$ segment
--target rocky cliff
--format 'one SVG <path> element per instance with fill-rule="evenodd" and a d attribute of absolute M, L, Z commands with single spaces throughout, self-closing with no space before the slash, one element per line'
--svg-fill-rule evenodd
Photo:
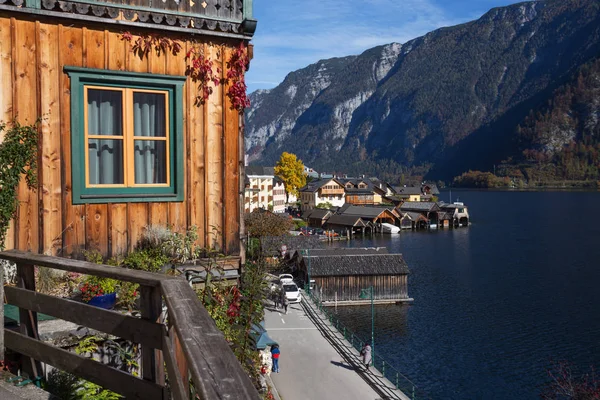
<path fill-rule="evenodd" d="M 407 172 L 427 174 L 432 179 L 447 179 L 469 169 L 490 170 L 503 160 L 518 160 L 532 143 L 524 140 L 519 128 L 526 125 L 531 111 L 547 108 L 557 89 L 574 79 L 582 66 L 595 58 L 600 50 L 600 2 L 596 0 L 548 0 L 528 2 L 491 10 L 476 21 L 437 30 L 403 44 L 394 43 L 370 49 L 358 56 L 324 60 L 292 73 L 275 89 L 251 93 L 252 106 L 246 113 L 246 148 L 252 162 L 274 163 L 282 151 L 294 152 L 307 164 L 319 170 L 396 175 Z M 580 136 L 558 129 L 546 142 L 555 143 L 554 152 Z"/>

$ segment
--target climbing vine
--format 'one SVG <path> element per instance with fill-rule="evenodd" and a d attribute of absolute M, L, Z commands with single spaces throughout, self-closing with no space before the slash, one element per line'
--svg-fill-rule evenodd
<path fill-rule="evenodd" d="M 0 145 L 0 249 L 4 249 L 6 235 L 10 221 L 15 216 L 18 204 L 17 189 L 22 175 L 24 174 L 28 188 L 34 190 L 37 183 L 37 157 L 38 135 L 38 121 L 31 125 L 20 125 L 17 121 L 13 121 L 9 128 L 5 123 L 0 123 L 0 131 L 5 133 L 4 139 Z"/>
<path fill-rule="evenodd" d="M 195 105 L 199 106 L 205 103 L 213 92 L 213 87 L 230 84 L 226 94 L 231 102 L 231 108 L 241 112 L 250 106 L 244 74 L 249 64 L 249 59 L 247 55 L 247 48 L 243 42 L 234 50 L 230 58 L 226 63 L 227 70 L 223 77 L 220 68 L 214 66 L 213 60 L 205 55 L 200 45 L 194 42 L 193 46 L 185 55 L 186 68 L 185 73 L 197 86 L 197 94 L 195 98 Z M 182 51 L 182 45 L 174 40 L 154 34 L 143 35 L 134 40 L 133 35 L 129 32 L 122 32 L 121 40 L 133 43 L 131 47 L 132 52 L 142 59 L 148 57 L 153 51 L 157 56 L 168 53 L 176 55 Z"/>

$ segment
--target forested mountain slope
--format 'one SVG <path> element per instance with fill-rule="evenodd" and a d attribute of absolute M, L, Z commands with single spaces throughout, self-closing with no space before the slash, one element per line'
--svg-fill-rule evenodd
<path fill-rule="evenodd" d="M 600 49 L 600 2 L 596 0 L 548 0 L 527 2 L 491 10 L 478 20 L 457 26 L 440 29 L 401 45 L 396 43 L 371 49 L 358 56 L 326 60 L 292 73 L 275 89 L 252 93 L 252 104 L 246 115 L 246 146 L 252 162 L 274 163 L 282 151 L 293 151 L 307 164 L 319 170 L 375 174 L 386 177 L 407 173 L 425 174 L 432 179 L 449 179 L 469 169 L 491 170 L 505 159 L 515 164 L 523 161 L 523 150 L 532 150 L 526 156 L 531 161 L 532 153 L 539 163 L 550 160 L 572 141 L 579 143 L 584 137 L 579 119 L 574 129 L 577 133 L 565 134 L 560 126 L 546 132 L 543 140 L 532 138 L 529 132 L 537 113 L 552 112 L 548 108 L 559 88 L 576 79 L 583 65 L 594 60 Z M 546 158 L 540 161 L 539 153 L 542 148 Z M 593 89 L 588 96 L 595 98 Z"/>

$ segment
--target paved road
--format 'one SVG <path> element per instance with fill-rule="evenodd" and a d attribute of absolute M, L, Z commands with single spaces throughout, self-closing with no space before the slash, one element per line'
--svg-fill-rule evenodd
<path fill-rule="evenodd" d="M 324 400 L 328 399 L 361 400 L 373 400 L 380 399 L 379 395 L 367 384 L 360 374 L 356 372 L 353 366 L 347 364 L 331 345 L 322 335 L 305 313 L 300 304 L 294 304 L 289 307 L 287 315 L 274 311 L 272 307 L 268 307 L 265 311 L 265 326 L 270 337 L 277 341 L 280 345 L 281 354 L 279 363 L 280 367 L 280 373 L 272 373 L 271 377 L 279 393 L 284 400 Z"/>

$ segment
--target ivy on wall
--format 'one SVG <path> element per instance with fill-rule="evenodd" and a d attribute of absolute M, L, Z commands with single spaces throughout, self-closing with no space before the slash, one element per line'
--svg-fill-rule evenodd
<path fill-rule="evenodd" d="M 37 183 L 37 169 L 38 121 L 31 125 L 20 125 L 17 121 L 13 121 L 8 127 L 5 123 L 0 122 L 0 131 L 5 133 L 4 139 L 0 144 L 0 250 L 4 250 L 6 235 L 10 221 L 15 216 L 19 202 L 17 196 L 17 190 L 21 177 L 24 173 L 28 188 L 34 190 Z"/>
<path fill-rule="evenodd" d="M 185 57 L 186 67 L 185 73 L 197 86 L 197 93 L 195 99 L 195 106 L 203 105 L 213 92 L 213 87 L 229 84 L 227 95 L 231 102 L 231 108 L 242 112 L 250 106 L 244 74 L 249 64 L 249 59 L 247 55 L 247 48 L 243 42 L 235 49 L 226 64 L 227 71 L 224 75 L 219 67 L 214 67 L 214 61 L 205 55 L 202 46 L 194 41 L 192 48 L 188 50 Z M 153 51 L 157 56 L 168 53 L 175 55 L 179 54 L 183 46 L 175 40 L 154 34 L 141 35 L 135 39 L 130 32 L 123 32 L 120 39 L 132 43 L 131 51 L 143 60 Z"/>

